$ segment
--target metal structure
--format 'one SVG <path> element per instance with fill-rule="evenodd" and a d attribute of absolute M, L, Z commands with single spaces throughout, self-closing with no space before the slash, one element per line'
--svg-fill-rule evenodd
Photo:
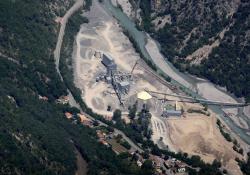
<path fill-rule="evenodd" d="M 106 82 L 112 85 L 117 96 L 119 100 L 121 105 L 123 105 L 124 100 L 123 97 L 124 95 L 128 94 L 128 93 L 130 89 L 130 82 L 132 81 L 132 77 L 130 73 L 125 73 L 117 70 L 117 66 L 112 58 L 105 54 L 103 54 L 102 60 L 102 64 L 106 67 L 107 71 L 105 77 Z"/>
<path fill-rule="evenodd" d="M 164 110 L 162 116 L 165 117 L 175 116 L 176 117 L 181 117 L 182 113 L 181 110 Z"/>
<path fill-rule="evenodd" d="M 166 95 L 167 96 L 177 97 L 183 99 L 189 100 L 191 101 L 186 101 L 184 102 L 194 103 L 198 103 L 210 105 L 217 105 L 231 107 L 242 107 L 250 105 L 247 103 L 238 103 L 224 102 L 209 100 L 199 98 L 191 97 L 180 95 L 176 95 L 162 92 L 150 91 L 145 89 L 145 91 L 151 94 L 163 95 L 165 99 Z M 183 100 L 174 100 L 177 101 L 181 102 Z"/>

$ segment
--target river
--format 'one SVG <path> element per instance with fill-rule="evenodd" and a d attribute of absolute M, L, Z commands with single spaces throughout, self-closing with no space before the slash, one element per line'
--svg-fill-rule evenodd
<path fill-rule="evenodd" d="M 172 78 L 171 82 L 175 85 L 182 87 L 183 89 L 194 97 L 200 98 L 204 98 L 201 95 L 197 94 L 197 90 L 196 88 L 199 81 L 198 77 L 196 77 L 192 76 L 187 73 L 183 73 L 178 70 L 165 58 L 163 64 L 162 62 L 157 64 L 156 60 L 150 56 L 145 46 L 146 46 L 148 37 L 146 33 L 137 29 L 135 23 L 127 17 L 125 13 L 123 13 L 121 9 L 118 8 L 113 6 L 110 0 L 104 0 L 103 2 L 105 10 L 119 21 L 119 24 L 125 29 L 126 29 L 133 38 L 141 51 L 144 57 L 148 59 L 153 61 L 161 71 L 167 74 Z M 246 133 L 250 131 L 249 130 L 241 128 L 236 124 L 228 117 L 224 117 L 224 113 L 221 108 L 222 107 L 214 106 L 209 106 L 209 108 L 215 112 L 231 129 L 235 134 L 236 134 L 244 141 L 248 144 L 250 144 L 250 136 Z M 249 118 L 241 113 L 237 114 L 249 123 L 247 124 L 250 124 L 250 122 Z M 158 45 L 158 53 L 160 53 L 160 48 Z M 215 89 L 218 90 L 220 89 Z"/>

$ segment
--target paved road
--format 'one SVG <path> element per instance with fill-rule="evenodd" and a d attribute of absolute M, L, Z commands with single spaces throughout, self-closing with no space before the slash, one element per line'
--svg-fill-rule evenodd
<path fill-rule="evenodd" d="M 61 21 L 61 24 L 59 33 L 57 42 L 55 51 L 54 52 L 54 56 L 56 65 L 56 69 L 59 74 L 62 80 L 62 78 L 59 70 L 59 66 L 60 56 L 61 48 L 65 31 L 66 25 L 68 21 L 68 20 L 74 13 L 75 12 L 81 8 L 84 4 L 84 1 L 82 0 L 76 0 L 76 1 L 73 6 L 69 9 L 63 17 Z"/>
<path fill-rule="evenodd" d="M 81 8 L 84 4 L 83 0 L 76 0 L 75 4 L 69 9 L 63 17 L 61 21 L 61 25 L 59 33 L 55 51 L 54 52 L 54 56 L 56 65 L 56 69 L 59 75 L 63 82 L 63 79 L 60 72 L 59 66 L 60 60 L 60 56 L 61 48 L 65 31 L 66 25 L 68 21 L 68 20 L 74 13 L 75 12 Z M 123 136 L 123 137 L 131 146 L 134 151 L 139 150 L 137 151 L 142 152 L 144 151 L 140 148 L 130 139 L 121 131 L 117 129 L 114 129 L 114 132 Z M 69 89 L 68 91 L 69 101 L 69 102 L 71 106 L 73 106 L 77 108 L 85 115 L 89 118 L 93 120 L 95 120 L 94 118 L 87 114 L 83 112 L 80 106 L 76 101 L 73 96 Z M 96 121 L 98 121 L 100 125 L 107 126 L 109 126 L 108 125 L 98 120 Z"/>

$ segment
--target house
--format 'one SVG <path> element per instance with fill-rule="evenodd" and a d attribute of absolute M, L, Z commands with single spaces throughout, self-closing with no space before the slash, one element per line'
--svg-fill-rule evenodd
<path fill-rule="evenodd" d="M 140 167 L 141 167 L 143 163 L 139 160 L 137 160 L 137 166 Z"/>
<path fill-rule="evenodd" d="M 100 140 L 104 140 L 106 135 L 106 134 L 99 130 L 95 131 L 97 132 L 97 136 L 99 139 Z"/>
<path fill-rule="evenodd" d="M 158 10 L 161 6 L 161 0 L 151 0 L 151 8 L 154 10 Z"/>
<path fill-rule="evenodd" d="M 176 117 L 180 117 L 182 115 L 182 111 L 180 110 L 164 110 L 162 116 L 165 117 L 169 117 L 173 116 Z"/>
<path fill-rule="evenodd" d="M 111 115 L 105 115 L 103 116 L 105 120 L 110 121 L 112 120 L 113 116 Z"/>
<path fill-rule="evenodd" d="M 83 114 L 80 113 L 76 115 L 80 118 L 80 121 L 83 125 L 91 127 L 93 127 L 93 121 L 89 118 L 87 117 Z"/>
<path fill-rule="evenodd" d="M 67 119 L 71 119 L 73 116 L 71 113 L 67 112 L 65 112 L 65 115 Z"/>
<path fill-rule="evenodd" d="M 106 146 L 109 146 L 109 143 L 108 142 L 104 140 L 100 140 L 100 143 Z"/>
<path fill-rule="evenodd" d="M 182 173 L 186 172 L 186 164 L 182 162 L 178 161 L 177 161 L 175 165 L 177 167 L 177 171 L 178 173 Z"/>
<path fill-rule="evenodd" d="M 182 168 L 178 168 L 177 171 L 179 173 L 185 173 L 186 172 L 186 168 L 184 167 Z"/>
<path fill-rule="evenodd" d="M 57 103 L 62 104 L 68 104 L 69 100 L 69 97 L 67 96 L 61 96 L 60 98 L 56 100 Z"/>
<path fill-rule="evenodd" d="M 41 100 L 48 101 L 48 97 L 39 95 L 39 99 Z"/>
<path fill-rule="evenodd" d="M 161 168 L 161 164 L 162 160 L 160 157 L 152 155 L 151 154 L 149 159 L 152 160 L 153 164 L 156 169 L 160 169 Z"/>

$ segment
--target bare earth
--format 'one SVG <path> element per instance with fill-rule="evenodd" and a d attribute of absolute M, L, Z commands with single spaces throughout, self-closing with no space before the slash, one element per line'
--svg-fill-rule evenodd
<path fill-rule="evenodd" d="M 231 149 L 233 145 L 227 142 L 220 133 L 219 129 L 216 126 L 216 117 L 194 116 L 190 116 L 184 119 L 168 119 L 165 121 L 168 126 L 168 130 L 170 137 L 171 142 L 176 149 L 187 153 L 193 155 L 200 155 L 205 162 L 211 162 L 215 159 L 220 160 L 227 169 L 234 174 L 242 174 L 236 162 L 234 161 L 235 157 L 242 157 Z"/>

